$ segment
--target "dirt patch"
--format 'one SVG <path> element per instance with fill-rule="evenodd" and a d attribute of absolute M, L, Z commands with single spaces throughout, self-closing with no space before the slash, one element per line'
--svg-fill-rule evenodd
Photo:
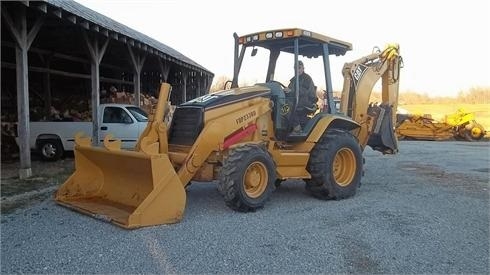
<path fill-rule="evenodd" d="M 437 165 L 412 162 L 401 162 L 399 165 L 400 169 L 416 173 L 419 175 L 429 178 L 433 184 L 454 188 L 459 188 L 459 190 L 469 196 L 477 198 L 484 198 L 488 199 L 490 195 L 488 192 L 488 181 L 480 176 L 473 175 L 468 173 L 448 172 Z M 480 169 L 469 169 L 472 171 L 488 173 L 488 168 L 482 168 Z"/>
<path fill-rule="evenodd" d="M 35 157 L 32 158 L 31 165 L 33 176 L 30 178 L 21 180 L 18 176 L 19 166 L 19 162 L 1 163 L 1 182 L 0 187 L 1 201 L 0 214 L 7 214 L 12 212 L 19 208 L 23 208 L 35 202 L 41 201 L 49 197 L 59 185 L 61 185 L 74 171 L 74 165 L 73 158 L 69 157 L 55 162 L 48 162 L 42 161 Z"/>

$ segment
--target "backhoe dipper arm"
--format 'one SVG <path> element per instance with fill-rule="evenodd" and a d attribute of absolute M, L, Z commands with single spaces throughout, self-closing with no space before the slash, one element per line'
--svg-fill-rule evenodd
<path fill-rule="evenodd" d="M 399 81 L 399 73 L 402 63 L 402 59 L 399 55 L 399 44 L 389 44 L 383 52 L 376 52 L 344 65 L 343 70 L 344 82 L 340 110 L 343 113 L 351 117 L 361 125 L 358 137 L 361 147 L 365 147 L 373 131 L 376 132 L 374 128 L 378 120 L 379 124 L 376 128 L 380 127 L 384 112 L 387 108 L 391 109 L 391 125 L 395 125 L 396 119 L 396 112 L 398 103 Z M 370 106 L 369 101 L 373 87 L 380 78 L 382 79 L 382 103 L 378 106 L 385 106 L 381 113 L 374 117 L 369 110 Z M 391 147 L 391 151 L 396 151 L 396 137 Z M 381 152 L 388 153 L 395 153 L 384 149 Z M 389 129 L 391 132 L 395 129 Z"/>

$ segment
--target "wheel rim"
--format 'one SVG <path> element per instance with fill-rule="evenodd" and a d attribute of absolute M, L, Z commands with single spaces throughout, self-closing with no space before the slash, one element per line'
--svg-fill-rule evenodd
<path fill-rule="evenodd" d="M 256 198 L 263 194 L 267 186 L 268 182 L 268 172 L 266 167 L 263 163 L 259 162 L 252 162 L 247 168 L 244 175 L 244 185 L 245 191 L 248 196 L 252 198 Z"/>
<path fill-rule="evenodd" d="M 42 151 L 44 156 L 51 158 L 55 156 L 56 154 L 56 147 L 51 144 L 45 144 L 43 147 Z"/>
<path fill-rule="evenodd" d="M 355 155 L 351 149 L 347 148 L 343 148 L 337 152 L 334 159 L 333 166 L 333 176 L 337 184 L 343 187 L 348 186 L 352 181 L 355 175 L 357 167 Z"/>
<path fill-rule="evenodd" d="M 474 138 L 479 138 L 482 132 L 480 128 L 478 127 L 473 127 L 471 130 L 471 136 Z"/>

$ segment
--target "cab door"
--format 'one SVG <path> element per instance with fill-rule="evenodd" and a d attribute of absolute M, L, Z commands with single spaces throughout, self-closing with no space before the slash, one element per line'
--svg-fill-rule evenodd
<path fill-rule="evenodd" d="M 101 143 L 105 136 L 110 133 L 117 139 L 121 140 L 122 144 L 121 147 L 124 149 L 134 149 L 137 142 L 138 136 L 133 133 L 138 130 L 138 126 L 134 120 L 124 108 L 116 106 L 105 106 L 103 112 L 101 127 L 99 132 Z"/>

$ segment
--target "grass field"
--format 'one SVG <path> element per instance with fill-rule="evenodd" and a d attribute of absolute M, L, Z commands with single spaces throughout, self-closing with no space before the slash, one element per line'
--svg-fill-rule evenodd
<path fill-rule="evenodd" d="M 475 114 L 475 120 L 483 126 L 487 132 L 487 137 L 490 136 L 490 104 L 456 104 L 452 105 L 436 104 L 418 104 L 414 105 L 400 105 L 399 107 L 404 109 L 413 114 L 431 114 L 432 118 L 439 121 L 444 121 L 444 116 L 455 113 L 459 108 L 463 108 L 467 112 L 471 112 Z"/>

